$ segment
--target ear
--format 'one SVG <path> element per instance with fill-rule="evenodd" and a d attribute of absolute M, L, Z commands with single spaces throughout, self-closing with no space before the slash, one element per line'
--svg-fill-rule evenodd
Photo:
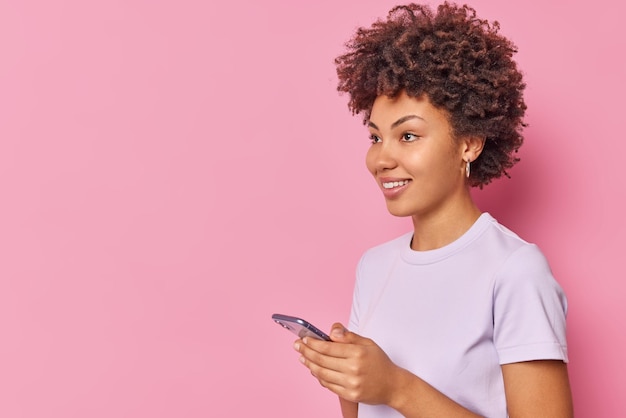
<path fill-rule="evenodd" d="M 476 160 L 482 152 L 486 140 L 484 137 L 474 136 L 470 136 L 462 138 L 461 145 L 462 157 L 463 161 L 467 161 L 472 162 Z"/>

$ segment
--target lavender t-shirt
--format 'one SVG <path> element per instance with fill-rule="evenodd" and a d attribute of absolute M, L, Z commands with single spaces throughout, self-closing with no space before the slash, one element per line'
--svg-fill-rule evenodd
<path fill-rule="evenodd" d="M 508 417 L 500 364 L 543 359 L 558 359 L 568 362 L 565 329 L 567 302 L 564 293 L 552 274 L 545 258 L 537 246 L 526 242 L 500 224 L 489 213 L 483 213 L 475 223 L 462 237 L 445 247 L 428 251 L 414 251 L 410 249 L 411 233 L 368 250 L 359 261 L 349 328 L 360 335 L 373 339 L 395 363 L 423 379 L 450 398 L 476 413 L 488 417 Z M 359 418 L 402 417 L 398 412 L 388 407 L 360 404 Z"/>

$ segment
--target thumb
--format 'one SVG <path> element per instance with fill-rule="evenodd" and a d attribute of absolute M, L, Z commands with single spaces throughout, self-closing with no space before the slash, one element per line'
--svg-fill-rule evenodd
<path fill-rule="evenodd" d="M 354 343 L 360 338 L 357 334 L 353 333 L 348 330 L 340 323 L 335 323 L 331 329 L 330 336 L 332 341 L 346 343 Z"/>

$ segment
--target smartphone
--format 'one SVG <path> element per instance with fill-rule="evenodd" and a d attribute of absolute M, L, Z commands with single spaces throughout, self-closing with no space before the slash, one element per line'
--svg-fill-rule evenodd
<path fill-rule="evenodd" d="M 300 318 L 279 314 L 273 314 L 272 319 L 278 324 L 301 338 L 308 337 L 316 338 L 322 340 L 331 341 L 329 336 L 310 323 Z"/>

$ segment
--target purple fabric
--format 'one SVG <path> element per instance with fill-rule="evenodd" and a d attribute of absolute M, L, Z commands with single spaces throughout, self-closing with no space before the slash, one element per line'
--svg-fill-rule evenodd
<path fill-rule="evenodd" d="M 452 399 L 477 413 L 487 417 L 507 417 L 501 364 L 542 359 L 568 360 L 565 330 L 567 305 L 565 294 L 553 277 L 545 258 L 537 246 L 526 242 L 500 224 L 489 213 L 484 213 L 461 238 L 446 246 L 435 250 L 418 252 L 410 249 L 411 233 L 368 250 L 359 261 L 349 328 L 379 344 L 395 363 L 420 377 Z M 359 417 L 401 417 L 399 413 L 385 406 L 359 405 Z"/>

